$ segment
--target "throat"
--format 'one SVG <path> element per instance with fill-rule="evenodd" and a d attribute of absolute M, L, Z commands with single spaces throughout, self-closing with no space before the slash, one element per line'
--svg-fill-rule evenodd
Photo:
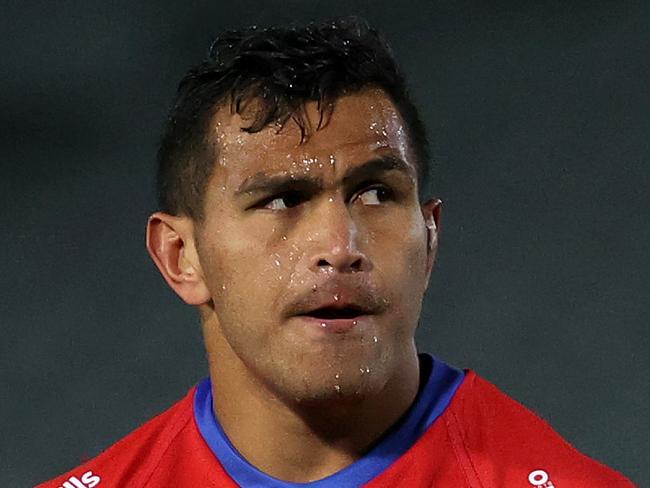
<path fill-rule="evenodd" d="M 241 455 L 242 459 L 268 475 L 288 482 L 303 483 L 325 478 L 351 465 L 363 457 L 401 418 L 415 399 L 419 384 L 417 363 L 409 375 L 398 375 L 390 379 L 377 394 L 356 401 L 326 402 L 305 404 L 280 400 L 266 391 L 263 385 L 239 388 L 237 392 L 227 392 L 214 385 L 214 413 L 229 441 Z"/>

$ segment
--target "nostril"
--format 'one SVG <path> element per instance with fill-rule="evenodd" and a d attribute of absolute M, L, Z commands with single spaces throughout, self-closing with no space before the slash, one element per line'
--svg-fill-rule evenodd
<path fill-rule="evenodd" d="M 359 257 L 354 259 L 354 261 L 350 260 L 343 260 L 339 261 L 337 258 L 331 260 L 325 259 L 320 259 L 317 263 L 317 268 L 330 268 L 333 270 L 337 270 L 342 272 L 349 271 L 355 272 L 362 271 L 365 267 L 363 259 Z"/>

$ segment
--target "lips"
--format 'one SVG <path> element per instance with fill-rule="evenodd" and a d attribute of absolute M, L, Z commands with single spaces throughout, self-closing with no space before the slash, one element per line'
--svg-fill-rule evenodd
<path fill-rule="evenodd" d="M 370 314 L 370 311 L 360 306 L 354 305 L 341 305 L 337 306 L 333 305 L 327 305 L 300 315 L 303 315 L 325 320 L 344 319 L 348 319 L 363 315 Z"/>
<path fill-rule="evenodd" d="M 377 288 L 375 284 L 363 277 L 359 276 L 354 279 L 348 278 L 332 278 L 325 280 L 306 284 L 301 293 L 288 303 L 283 312 L 287 320 L 293 323 L 300 323 L 318 331 L 317 335 L 323 332 L 345 332 L 355 330 L 363 330 L 374 321 L 376 316 L 380 315 L 387 311 L 390 302 L 382 298 L 382 294 Z"/>
<path fill-rule="evenodd" d="M 322 319 L 336 320 L 337 319 L 348 319 L 363 315 L 369 315 L 377 313 L 379 308 L 375 303 L 374 296 L 370 293 L 356 289 L 337 287 L 334 291 L 324 290 L 319 290 L 311 296 L 307 296 L 300 306 L 294 309 L 292 315 L 312 317 Z"/>
<path fill-rule="evenodd" d="M 331 334 L 338 334 L 349 333 L 355 330 L 366 330 L 368 325 L 373 322 L 373 316 L 369 315 L 361 315 L 350 318 L 336 318 L 334 319 L 320 318 L 308 315 L 300 315 L 292 318 L 307 327 L 313 337 L 325 337 Z"/>

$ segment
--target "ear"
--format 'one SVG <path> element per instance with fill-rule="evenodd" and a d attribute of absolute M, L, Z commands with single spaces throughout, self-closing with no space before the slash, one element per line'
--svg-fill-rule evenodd
<path fill-rule="evenodd" d="M 431 272 L 436 258 L 438 246 L 438 236 L 439 232 L 442 207 L 442 201 L 436 197 L 427 201 L 421 205 L 422 214 L 424 219 L 427 232 L 427 253 L 426 276 L 426 286 L 428 287 Z"/>
<path fill-rule="evenodd" d="M 201 305 L 211 300 L 210 292 L 206 285 L 200 265 L 193 236 L 193 221 L 188 217 L 173 216 L 162 212 L 156 212 L 149 217 L 146 235 L 146 247 L 151 257 L 165 280 L 181 299 L 191 305 Z"/>

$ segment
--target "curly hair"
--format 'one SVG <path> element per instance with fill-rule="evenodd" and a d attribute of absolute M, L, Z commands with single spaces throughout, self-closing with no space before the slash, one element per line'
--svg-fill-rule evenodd
<path fill-rule="evenodd" d="M 258 28 L 254 26 L 224 33 L 214 41 L 205 60 L 187 72 L 179 85 L 175 100 L 164 128 L 158 152 L 158 202 L 160 210 L 176 215 L 186 215 L 198 221 L 203 220 L 203 199 L 207 184 L 213 170 L 218 146 L 211 141 L 209 127 L 216 109 L 229 103 L 232 113 L 240 113 L 246 101 L 255 99 L 262 103 L 250 125 L 241 129 L 252 134 L 271 124 L 283 126 L 291 117 L 301 129 L 301 142 L 305 135 L 305 123 L 300 107 L 308 101 L 316 101 L 320 117 L 317 131 L 325 124 L 338 97 L 372 85 L 383 89 L 392 100 L 407 125 L 406 131 L 416 156 L 419 192 L 426 187 L 428 176 L 429 147 L 425 127 L 411 99 L 403 76 L 398 68 L 388 45 L 365 21 L 354 17 L 321 24 L 311 23 L 304 26 Z"/>

